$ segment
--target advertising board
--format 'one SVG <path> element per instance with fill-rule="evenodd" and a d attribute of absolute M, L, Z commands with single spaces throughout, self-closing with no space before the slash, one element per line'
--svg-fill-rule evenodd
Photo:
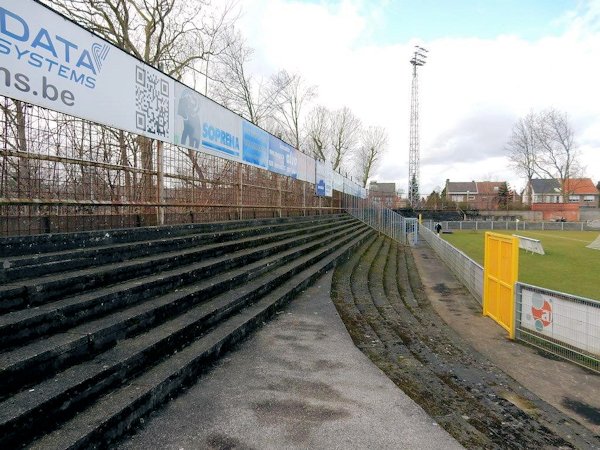
<path fill-rule="evenodd" d="M 563 299 L 560 295 L 549 292 L 539 292 L 523 286 L 521 294 L 521 326 L 553 339 L 586 351 L 596 355 L 600 355 L 600 332 L 598 328 L 600 321 L 600 303 L 591 302 L 587 303 Z"/>
<path fill-rule="evenodd" d="M 333 171 L 331 165 L 328 163 L 317 160 L 316 163 L 315 188 L 315 192 L 317 196 L 331 197 L 333 194 Z"/>
<path fill-rule="evenodd" d="M 73 23 L 40 4 L 32 1 L 0 0 L 0 94 L 61 112 L 171 143 L 173 128 L 173 100 L 174 80 L 130 56 L 121 50 Z"/>

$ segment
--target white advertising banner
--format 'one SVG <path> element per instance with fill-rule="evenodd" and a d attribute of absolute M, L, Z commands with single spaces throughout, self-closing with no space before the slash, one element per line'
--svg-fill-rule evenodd
<path fill-rule="evenodd" d="M 169 142 L 172 140 L 173 120 L 173 80 L 156 70 L 138 61 L 121 50 L 71 22 L 47 8 L 30 0 L 0 0 L 0 94 L 75 116 Z"/>
<path fill-rule="evenodd" d="M 343 192 L 343 185 L 344 177 L 339 173 L 334 171 L 333 174 L 333 189 L 338 191 Z"/>
<path fill-rule="evenodd" d="M 241 154 L 242 120 L 239 116 L 205 97 L 201 96 L 202 120 L 202 124 L 201 145 L 203 150 L 218 156 L 239 161 L 241 160 Z"/>
<path fill-rule="evenodd" d="M 333 194 L 333 170 L 331 166 L 328 162 L 317 161 L 316 160 L 315 192 L 317 196 L 331 197 Z"/>
<path fill-rule="evenodd" d="M 296 155 L 298 161 L 297 165 L 298 171 L 297 175 L 297 179 L 308 182 L 315 185 L 315 160 L 311 157 L 301 152 L 297 152 Z"/>
<path fill-rule="evenodd" d="M 174 143 L 189 148 L 202 151 L 217 156 L 236 161 L 241 161 L 242 149 L 242 118 L 230 111 L 182 84 L 175 82 L 175 109 L 176 113 L 175 124 Z"/>
<path fill-rule="evenodd" d="M 600 330 L 598 326 L 600 322 L 600 302 L 595 306 L 581 302 L 570 301 L 548 293 L 542 293 L 530 290 L 523 286 L 522 293 L 521 323 L 522 327 L 539 333 L 548 337 L 596 355 L 600 355 Z"/>

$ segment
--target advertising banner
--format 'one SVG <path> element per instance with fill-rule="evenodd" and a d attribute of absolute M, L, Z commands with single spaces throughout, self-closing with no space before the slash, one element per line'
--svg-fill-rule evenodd
<path fill-rule="evenodd" d="M 180 83 L 175 83 L 175 111 L 176 115 L 175 119 L 174 140 L 174 144 L 197 150 L 200 148 L 200 144 L 202 137 L 202 121 L 200 117 L 201 111 L 200 105 L 202 96 L 193 90 Z"/>
<path fill-rule="evenodd" d="M 221 157 L 232 159 L 237 161 L 241 160 L 241 151 L 243 147 L 240 142 L 242 135 L 242 120 L 239 116 L 205 97 L 201 96 L 202 122 L 202 130 L 201 145 L 203 150 Z"/>
<path fill-rule="evenodd" d="M 343 185 L 344 177 L 339 173 L 334 171 L 333 174 L 333 189 L 338 191 L 343 192 Z"/>
<path fill-rule="evenodd" d="M 242 128 L 243 138 L 242 158 L 244 162 L 267 170 L 269 166 L 269 134 L 263 130 L 244 119 Z"/>
<path fill-rule="evenodd" d="M 321 196 L 330 197 L 333 195 L 333 172 L 332 168 L 330 164 L 326 162 L 316 161 L 315 192 L 317 196 Z"/>
<path fill-rule="evenodd" d="M 300 152 L 299 151 L 297 155 L 298 159 L 298 164 L 299 168 L 298 173 L 298 179 L 308 182 L 315 185 L 315 160 L 311 157 Z"/>
<path fill-rule="evenodd" d="M 297 178 L 298 172 L 298 161 L 297 152 L 295 149 L 274 136 L 270 136 L 269 145 L 269 170 L 280 174 L 289 176 L 293 178 Z"/>
<path fill-rule="evenodd" d="M 522 291 L 521 326 L 580 349 L 587 351 L 596 355 L 600 355 L 600 335 L 597 324 L 600 323 L 600 302 L 595 306 L 579 302 L 570 301 L 550 293 L 542 293 L 530 290 L 523 286 Z"/>
<path fill-rule="evenodd" d="M 61 112 L 171 143 L 173 128 L 173 98 L 174 82 L 169 77 L 131 57 L 121 50 L 69 21 L 40 4 L 30 1 L 0 0 L 0 94 Z"/>

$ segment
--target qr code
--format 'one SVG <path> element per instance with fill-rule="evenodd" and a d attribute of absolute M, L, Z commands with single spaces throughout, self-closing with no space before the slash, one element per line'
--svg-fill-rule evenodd
<path fill-rule="evenodd" d="M 168 138 L 170 132 L 169 127 L 169 109 L 170 101 L 169 84 L 166 79 L 153 72 L 147 70 L 140 66 L 136 66 L 136 128 L 147 133 Z"/>

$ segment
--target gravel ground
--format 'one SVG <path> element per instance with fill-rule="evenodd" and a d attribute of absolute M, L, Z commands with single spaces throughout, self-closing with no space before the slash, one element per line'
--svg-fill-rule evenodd
<path fill-rule="evenodd" d="M 600 438 L 533 394 L 472 348 L 438 316 L 426 297 L 410 250 L 397 245 L 387 238 L 380 237 L 364 244 L 351 259 L 337 268 L 333 278 L 332 298 L 356 345 L 402 389 L 452 435 L 467 448 L 579 448 L 583 449 L 600 448 Z"/>

